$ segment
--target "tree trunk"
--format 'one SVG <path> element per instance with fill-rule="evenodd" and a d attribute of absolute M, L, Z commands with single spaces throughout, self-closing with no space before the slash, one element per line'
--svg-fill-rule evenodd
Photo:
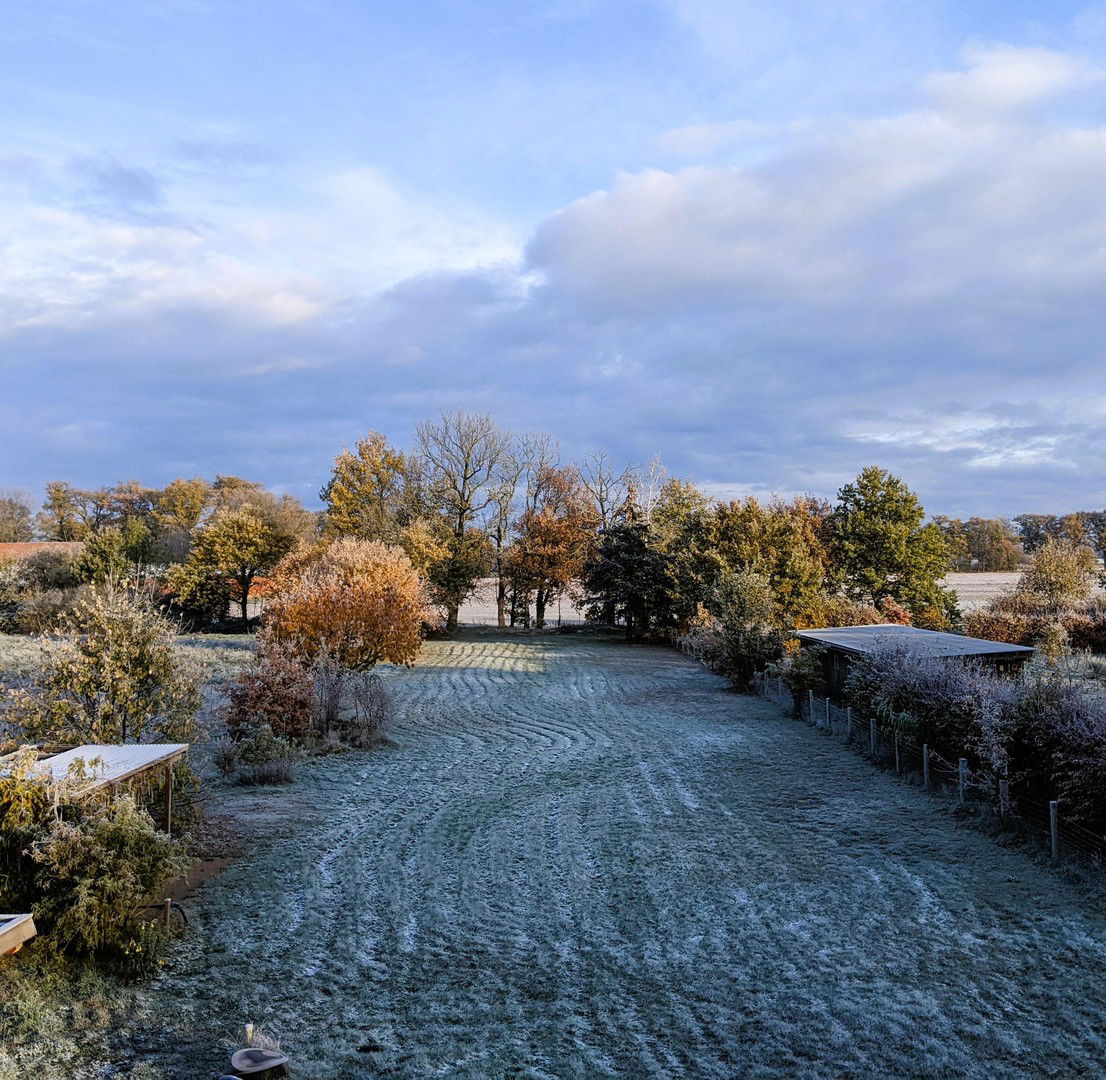
<path fill-rule="evenodd" d="M 497 586 L 497 624 L 499 628 L 503 628 L 507 625 L 506 616 L 506 603 L 507 589 L 506 580 L 500 575 Z"/>
<path fill-rule="evenodd" d="M 546 596 L 546 592 L 543 587 L 539 587 L 536 592 L 535 604 L 536 616 L 536 625 L 538 629 L 543 629 L 545 625 Z"/>
<path fill-rule="evenodd" d="M 450 601 L 447 606 L 447 617 L 446 628 L 448 632 L 455 632 L 458 628 L 458 621 L 459 603 L 455 601 Z"/>
<path fill-rule="evenodd" d="M 241 596 L 240 603 L 241 609 L 241 613 L 244 629 L 248 629 L 248 600 L 251 581 L 239 581 Z"/>

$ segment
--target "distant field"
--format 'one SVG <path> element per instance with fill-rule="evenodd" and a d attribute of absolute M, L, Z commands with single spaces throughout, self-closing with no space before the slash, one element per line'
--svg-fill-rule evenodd
<path fill-rule="evenodd" d="M 492 578 L 482 582 L 477 591 L 462 606 L 459 613 L 459 620 L 462 625 L 495 625 L 497 621 L 495 582 Z M 583 621 L 585 613 L 566 597 L 559 601 L 555 601 L 547 608 L 546 617 L 548 623 L 556 624 L 559 619 L 576 623 Z"/>
<path fill-rule="evenodd" d="M 962 611 L 967 614 L 981 609 L 998 596 L 1014 589 L 1021 577 L 1021 570 L 1012 572 L 971 572 L 950 574 L 944 579 L 943 584 L 957 593 Z"/>
<path fill-rule="evenodd" d="M 957 593 L 962 611 L 966 614 L 982 609 L 989 602 L 996 597 L 1015 588 L 1021 577 L 1021 570 L 1012 572 L 973 572 L 948 574 L 943 583 Z"/>

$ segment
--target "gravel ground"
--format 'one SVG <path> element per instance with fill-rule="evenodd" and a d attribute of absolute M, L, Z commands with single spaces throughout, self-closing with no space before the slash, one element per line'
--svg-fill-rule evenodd
<path fill-rule="evenodd" d="M 400 707 L 394 749 L 336 756 L 302 768 L 293 787 L 220 795 L 223 808 L 250 821 L 260 835 L 254 852 L 202 887 L 191 908 L 192 929 L 166 974 L 142 994 L 143 1006 L 126 1030 L 115 1033 L 115 1066 L 82 1074 L 214 1078 L 227 1060 L 219 1042 L 249 1020 L 280 1036 L 299 1077 L 551 1077 L 1092 1076 L 1106 1071 L 1106 920 L 1100 899 L 1081 897 L 1062 879 L 954 821 L 941 806 L 758 699 L 734 695 L 715 677 L 674 652 L 588 637 L 506 639 L 489 636 L 427 644 L 416 669 L 386 671 Z"/>

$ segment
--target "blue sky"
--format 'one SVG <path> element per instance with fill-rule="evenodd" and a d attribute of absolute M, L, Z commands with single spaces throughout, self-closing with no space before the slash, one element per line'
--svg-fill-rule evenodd
<path fill-rule="evenodd" d="M 158 485 L 180 474 L 241 473 L 312 500 L 337 449 L 374 427 L 404 444 L 415 421 L 455 407 L 492 411 L 506 427 L 556 433 L 567 459 L 598 446 L 629 462 L 662 453 L 669 468 L 726 494 L 834 490 L 869 462 L 898 470 L 936 513 L 1003 513 L 1106 505 L 1102 302 L 1106 266 L 1106 4 L 797 2 L 551 0 L 547 3 L 145 2 L 8 3 L 0 56 L 0 358 L 0 487 L 37 491 L 51 478 L 89 486 L 131 478 Z"/>

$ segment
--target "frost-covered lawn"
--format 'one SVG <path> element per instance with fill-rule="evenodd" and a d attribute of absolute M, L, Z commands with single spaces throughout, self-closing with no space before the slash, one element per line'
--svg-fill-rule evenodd
<path fill-rule="evenodd" d="M 178 647 L 199 662 L 206 678 L 214 683 L 233 677 L 236 673 L 249 665 L 254 647 L 254 638 L 249 635 L 212 635 L 183 635 L 177 638 Z M 39 639 L 23 635 L 0 634 L 0 675 L 16 676 L 29 674 L 42 662 L 43 646 Z"/>
<path fill-rule="evenodd" d="M 673 652 L 587 638 L 483 639 L 427 643 L 418 668 L 386 673 L 401 707 L 396 749 L 336 756 L 302 766 L 292 788 L 221 793 L 222 806 L 253 821 L 260 834 L 255 851 L 204 887 L 191 906 L 192 930 L 165 977 L 141 993 L 142 1008 L 115 1038 L 119 1063 L 144 1061 L 142 1076 L 214 1077 L 226 1060 L 219 1041 L 248 1019 L 279 1033 L 300 1077 L 490 1077 L 971 1076 L 1098 1075 L 1106 1062 L 1106 922 L 1100 900 L 1078 898 L 1064 881 L 952 820 L 939 806 L 761 701 L 729 694 L 721 681 Z"/>

